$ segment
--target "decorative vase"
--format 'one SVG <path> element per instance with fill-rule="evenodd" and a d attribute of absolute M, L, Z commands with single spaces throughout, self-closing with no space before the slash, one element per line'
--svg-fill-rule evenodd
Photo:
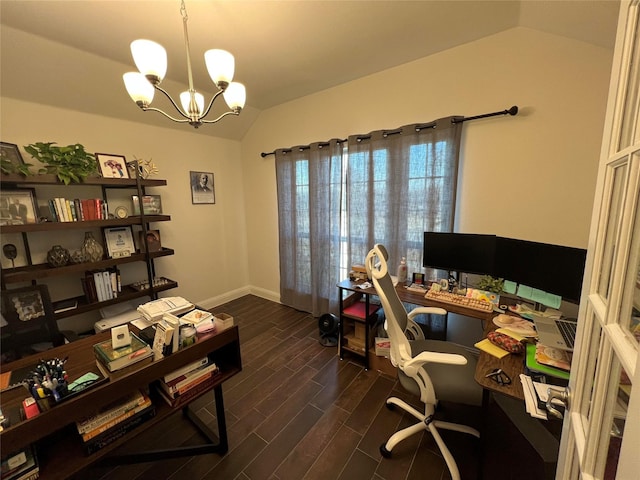
<path fill-rule="evenodd" d="M 54 245 L 47 253 L 47 262 L 53 267 L 60 267 L 65 265 L 69 263 L 70 257 L 69 251 L 60 245 Z"/>
<path fill-rule="evenodd" d="M 76 264 L 78 264 L 83 263 L 87 261 L 85 254 L 82 250 L 83 249 L 79 249 L 72 252 L 71 253 L 71 261 Z"/>
<path fill-rule="evenodd" d="M 92 232 L 85 232 L 85 237 L 83 245 L 81 250 L 84 255 L 85 261 L 96 262 L 101 260 L 103 256 L 104 250 L 102 246 L 93 236 Z"/>

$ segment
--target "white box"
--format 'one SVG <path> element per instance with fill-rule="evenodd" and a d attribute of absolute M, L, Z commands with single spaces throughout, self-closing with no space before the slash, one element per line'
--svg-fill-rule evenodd
<path fill-rule="evenodd" d="M 376 337 L 375 340 L 375 352 L 376 356 L 384 356 L 388 357 L 390 354 L 390 338 Z"/>

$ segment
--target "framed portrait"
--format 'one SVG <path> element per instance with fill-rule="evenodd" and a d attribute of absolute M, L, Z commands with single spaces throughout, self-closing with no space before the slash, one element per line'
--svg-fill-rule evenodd
<path fill-rule="evenodd" d="M 119 227 L 114 227 L 104 228 L 103 232 L 107 249 L 108 256 L 112 258 L 118 258 L 131 256 L 136 251 L 131 228 L 130 226 L 123 226 Z"/>
<path fill-rule="evenodd" d="M 37 223 L 38 219 L 38 215 L 37 204 L 35 196 L 35 189 L 29 188 L 21 189 L 4 189 L 0 191 L 0 225 L 20 225 L 33 223 Z"/>
<path fill-rule="evenodd" d="M 9 143 L 4 142 L 0 142 L 0 156 L 15 165 L 21 165 L 25 164 L 21 154 L 17 145 Z"/>
<path fill-rule="evenodd" d="M 103 178 L 130 178 L 127 167 L 125 156 L 112 154 L 99 153 L 95 153 L 96 160 Z"/>
<path fill-rule="evenodd" d="M 145 195 L 140 198 L 136 195 L 132 195 L 133 211 L 133 215 L 140 215 L 140 204 L 142 204 L 142 210 L 145 215 L 157 215 L 162 214 L 162 204 L 160 195 Z"/>
<path fill-rule="evenodd" d="M 159 230 L 147 230 L 146 235 L 144 231 L 139 231 L 139 244 L 140 252 L 145 253 L 148 245 L 148 252 L 153 252 L 160 251 L 162 247 L 161 242 L 160 234 Z"/>
<path fill-rule="evenodd" d="M 190 181 L 192 196 L 192 204 L 215 204 L 214 176 L 212 172 L 204 172 L 190 171 Z"/>

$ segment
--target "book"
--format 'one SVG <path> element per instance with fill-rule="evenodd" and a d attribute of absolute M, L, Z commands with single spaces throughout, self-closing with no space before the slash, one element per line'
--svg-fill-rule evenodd
<path fill-rule="evenodd" d="M 166 383 L 170 382 L 175 379 L 184 375 L 204 365 L 207 365 L 208 361 L 208 357 L 204 357 L 200 359 L 173 371 L 165 375 L 162 380 Z"/>
<path fill-rule="evenodd" d="M 188 374 L 178 377 L 170 382 L 167 383 L 163 382 L 159 382 L 160 386 L 170 395 L 175 396 L 183 393 L 212 376 L 215 376 L 219 370 L 215 363 L 211 363 L 211 364 L 203 366 L 194 371 L 193 371 Z"/>
<path fill-rule="evenodd" d="M 572 355 L 571 352 L 566 351 L 552 347 L 549 347 L 538 342 L 536 345 L 535 359 L 538 363 L 562 369 L 570 372 Z"/>
<path fill-rule="evenodd" d="M 103 407 L 94 414 L 76 422 L 76 426 L 78 433 L 83 434 L 95 429 L 109 421 L 119 416 L 125 412 L 145 402 L 145 395 L 140 391 L 135 391 Z"/>
<path fill-rule="evenodd" d="M 58 301 L 53 303 L 54 313 L 60 313 L 71 310 L 77 308 L 78 304 L 77 299 L 73 298 L 75 299 L 70 299 Z"/>
<path fill-rule="evenodd" d="M 218 375 L 213 375 L 184 393 L 174 398 L 168 394 L 156 383 L 154 384 L 159 395 L 168 405 L 174 408 L 182 407 L 204 392 L 208 391 L 215 386 L 218 381 Z"/>
<path fill-rule="evenodd" d="M 142 360 L 153 354 L 151 347 L 140 339 L 135 333 L 131 332 L 131 344 L 117 349 L 113 349 L 110 339 L 104 341 L 97 344 L 93 345 L 94 354 L 108 369 L 111 372 L 115 371 Z"/>
<path fill-rule="evenodd" d="M 109 371 L 107 366 L 103 364 L 100 360 L 96 358 L 96 364 L 102 375 L 106 377 L 111 379 L 118 378 L 125 376 L 149 364 L 153 363 L 154 359 L 154 355 L 150 355 L 145 358 L 126 367 L 113 371 Z"/>
<path fill-rule="evenodd" d="M 95 438 L 113 428 L 142 411 L 146 409 L 150 406 L 152 406 L 152 402 L 148 396 L 144 395 L 144 401 L 129 409 L 124 411 L 124 412 L 90 431 L 81 434 L 83 442 L 87 442 Z"/>
<path fill-rule="evenodd" d="M 156 412 L 155 406 L 151 404 L 149 406 L 133 415 L 116 426 L 106 431 L 100 435 L 83 444 L 86 453 L 89 455 L 105 447 L 128 433 L 155 416 Z"/>

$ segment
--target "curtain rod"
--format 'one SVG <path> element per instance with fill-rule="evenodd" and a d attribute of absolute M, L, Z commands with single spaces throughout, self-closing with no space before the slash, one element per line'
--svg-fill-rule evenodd
<path fill-rule="evenodd" d="M 517 115 L 518 111 L 518 106 L 512 106 L 511 108 L 500 111 L 489 113 L 468 117 L 464 117 L 452 120 L 452 123 L 461 123 L 474 120 L 490 117 L 501 115 L 509 115 L 513 116 Z M 263 158 L 270 155 L 274 155 L 275 151 L 270 152 L 262 152 L 261 157 Z M 330 142 L 326 142 L 319 144 L 322 146 L 328 146 Z M 431 126 L 435 126 L 435 123 L 426 124 L 422 127 Z M 308 146 L 304 146 L 299 148 L 303 150 L 311 148 Z M 338 142 L 342 142 L 347 141 L 339 139 Z M 396 133 L 395 131 L 390 133 Z M 287 151 L 291 151 L 290 149 Z"/>

